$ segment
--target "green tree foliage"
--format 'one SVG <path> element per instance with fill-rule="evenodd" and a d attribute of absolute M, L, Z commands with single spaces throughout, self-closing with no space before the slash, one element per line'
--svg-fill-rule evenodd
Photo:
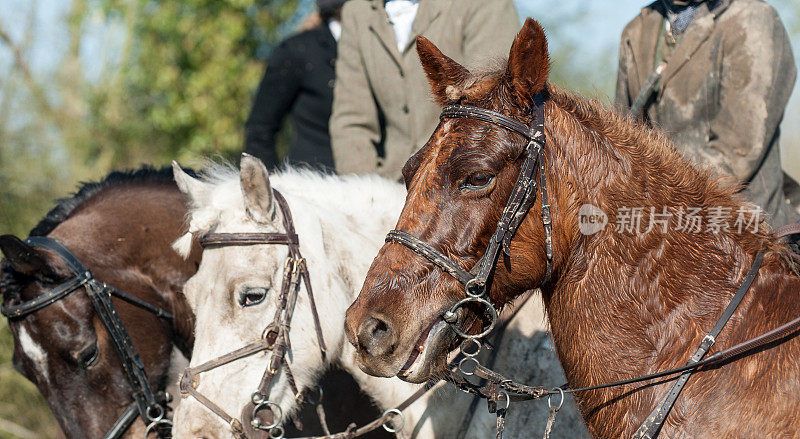
<path fill-rule="evenodd" d="M 296 24 L 300 0 L 72 0 L 67 4 L 50 0 L 34 0 L 29 3 L 24 34 L 11 32 L 14 24 L 0 21 L 0 55 L 10 63 L 0 63 L 0 233 L 14 233 L 23 237 L 50 208 L 54 198 L 67 196 L 79 180 L 97 179 L 112 169 L 137 166 L 142 163 L 166 164 L 174 158 L 188 164 L 201 155 L 214 154 L 231 157 L 243 148 L 243 128 L 254 92 L 264 68 L 263 55 Z M 36 387 L 14 371 L 10 361 L 14 343 L 4 318 L 0 323 L 0 439 L 24 437 L 53 438 L 57 429 Z M 57 30 L 48 29 L 52 34 L 64 32 L 65 48 L 51 69 L 36 70 L 31 63 L 38 36 L 37 11 L 58 4 L 64 12 Z"/>
<path fill-rule="evenodd" d="M 241 150 L 243 128 L 249 109 L 252 93 L 263 72 L 263 63 L 256 56 L 260 49 L 276 41 L 281 24 L 292 18 L 297 9 L 297 0 L 233 0 L 147 1 L 139 0 L 133 3 L 109 2 L 109 15 L 119 14 L 125 16 L 133 6 L 137 8 L 135 23 L 130 34 L 136 36 L 128 62 L 122 68 L 119 92 L 124 94 L 124 105 L 106 105 L 105 111 L 98 113 L 96 126 L 105 131 L 116 133 L 120 161 L 130 161 L 140 155 L 162 161 L 175 158 L 182 160 L 211 153 L 230 155 Z"/>

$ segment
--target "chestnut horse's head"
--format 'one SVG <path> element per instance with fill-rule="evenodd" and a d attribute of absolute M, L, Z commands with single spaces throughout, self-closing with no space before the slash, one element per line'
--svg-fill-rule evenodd
<path fill-rule="evenodd" d="M 447 118 L 442 120 L 427 144 L 406 163 L 403 174 L 408 191 L 406 203 L 396 227 L 429 244 L 466 269 L 471 269 L 483 254 L 511 192 L 525 155 L 526 137 L 501 126 L 471 118 Z M 444 370 L 446 355 L 458 340 L 440 316 L 466 295 L 463 287 L 457 280 L 402 244 L 390 242 L 383 246 L 371 267 L 359 297 L 347 312 L 346 329 L 349 340 L 356 346 L 361 367 L 368 373 L 380 376 L 398 376 L 409 381 L 421 382 Z M 437 101 L 444 104 L 458 103 L 496 111 L 530 126 L 533 97 L 545 93 L 549 67 L 546 38 L 540 24 L 529 18 L 513 43 L 506 68 L 497 72 L 474 74 L 443 54 L 425 38 L 418 38 L 417 49 Z M 501 256 L 488 291 L 492 302 L 500 306 L 512 299 L 499 291 L 521 292 L 537 285 L 545 276 L 544 230 L 541 220 L 533 221 L 530 215 L 517 233 L 517 238 L 543 250 L 538 254 L 520 254 L 512 243 L 510 256 Z M 457 323 L 464 331 L 477 322 L 462 312 Z M 525 271 L 527 276 L 508 276 L 509 271 Z M 534 210 L 541 209 L 541 202 L 537 201 Z"/>

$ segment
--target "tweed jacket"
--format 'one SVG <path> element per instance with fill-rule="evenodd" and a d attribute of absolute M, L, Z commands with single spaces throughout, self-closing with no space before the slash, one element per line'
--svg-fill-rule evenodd
<path fill-rule="evenodd" d="M 646 122 L 663 130 L 684 154 L 698 164 L 706 166 L 742 185 L 744 195 L 771 215 L 774 227 L 784 224 L 792 219 L 785 202 L 779 144 L 779 126 L 795 82 L 796 70 L 788 35 L 775 10 L 761 0 L 719 0 L 702 2 L 694 18 L 668 58 L 660 85 L 643 110 Z M 624 29 L 621 40 L 618 77 L 615 103 L 623 112 L 630 107 L 648 75 L 655 67 L 656 49 L 665 12 L 661 1 L 656 1 L 643 9 Z"/>
<path fill-rule="evenodd" d="M 336 82 L 330 130 L 335 165 L 338 173 L 376 173 L 392 179 L 399 179 L 402 167 L 408 158 L 425 144 L 437 125 L 440 109 L 433 99 L 415 47 L 416 36 L 423 35 L 437 45 L 444 54 L 465 65 L 485 64 L 489 60 L 506 57 L 511 44 L 520 27 L 518 16 L 511 0 L 420 0 L 410 37 L 403 50 L 399 52 L 393 28 L 387 17 L 383 0 L 349 0 L 344 7 L 342 17 L 343 26 L 336 69 Z"/>

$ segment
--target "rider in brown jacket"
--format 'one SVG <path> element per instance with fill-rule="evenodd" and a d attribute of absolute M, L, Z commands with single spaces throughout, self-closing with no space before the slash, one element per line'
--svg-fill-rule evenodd
<path fill-rule="evenodd" d="M 646 7 L 624 29 L 621 40 L 616 102 L 618 109 L 633 112 L 651 125 L 660 127 L 672 138 L 679 149 L 698 164 L 705 165 L 743 185 L 743 193 L 772 217 L 771 225 L 778 226 L 794 221 L 794 214 L 785 202 L 779 143 L 779 125 L 795 82 L 796 70 L 788 35 L 777 13 L 770 5 L 758 0 L 658 0 Z"/>
<path fill-rule="evenodd" d="M 520 26 L 512 0 L 407 0 L 398 2 L 417 10 L 405 40 L 398 43 L 397 33 L 403 17 L 395 16 L 395 22 L 390 21 L 395 0 L 351 0 L 345 5 L 342 16 L 342 32 L 336 69 L 336 82 L 330 130 L 335 166 L 338 173 L 375 173 L 398 180 L 403 165 L 409 157 L 426 143 L 438 123 L 440 107 L 434 102 L 414 44 L 417 35 L 423 35 L 432 41 L 447 55 L 467 66 L 505 56 Z"/>

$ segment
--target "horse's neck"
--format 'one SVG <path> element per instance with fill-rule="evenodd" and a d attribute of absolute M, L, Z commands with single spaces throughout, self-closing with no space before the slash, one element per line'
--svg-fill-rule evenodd
<path fill-rule="evenodd" d="M 563 144 L 549 145 L 554 162 L 547 170 L 558 214 L 554 224 L 554 248 L 557 264 L 555 282 L 543 294 L 560 360 L 572 387 L 601 384 L 655 371 L 663 365 L 683 362 L 718 314 L 707 312 L 709 306 L 723 308 L 736 286 L 731 279 L 739 279 L 748 267 L 743 238 L 730 235 L 682 235 L 671 224 L 668 231 L 645 234 L 651 206 L 661 212 L 662 207 L 695 206 L 706 209 L 715 205 L 730 205 L 732 198 L 675 152 L 648 144 L 637 150 L 629 146 L 619 148 L 571 143 L 562 139 Z M 586 204 L 597 206 L 610 218 L 606 228 L 594 234 L 580 233 L 578 208 Z M 613 220 L 623 208 L 642 208 L 640 233 L 617 232 Z M 619 420 L 624 423 L 632 404 L 650 404 L 644 398 L 652 398 L 652 388 L 606 406 L 608 410 L 618 410 Z M 619 391 L 614 390 L 583 393 L 584 413 L 595 413 Z M 702 265 L 697 263 L 697 255 L 703 255 Z"/>

